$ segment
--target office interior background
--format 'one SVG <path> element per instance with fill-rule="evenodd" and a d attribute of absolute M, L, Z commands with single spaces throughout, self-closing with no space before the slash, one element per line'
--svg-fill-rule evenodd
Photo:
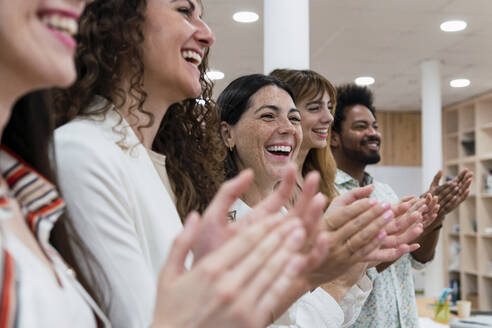
<path fill-rule="evenodd" d="M 215 80 L 215 97 L 236 77 L 246 74 L 262 72 L 267 73 L 274 68 L 310 68 L 322 74 L 336 85 L 353 82 L 360 77 L 374 93 L 378 120 L 383 137 L 381 162 L 367 170 L 378 179 L 391 185 L 400 196 L 417 195 L 426 190 L 435 172 L 442 167 L 445 177 L 451 177 L 463 168 L 468 168 L 475 173 L 470 197 L 455 212 L 448 216 L 441 234 L 440 246 L 435 260 L 424 272 L 415 274 L 417 291 L 427 296 L 435 296 L 452 281 L 458 284 L 461 297 L 471 299 L 475 308 L 492 310 L 492 176 L 492 118 L 492 0 L 370 0 L 208 0 L 204 14 L 205 20 L 215 33 L 216 41 L 211 51 L 210 77 Z M 248 22 L 238 22 L 232 17 L 239 12 L 250 12 L 235 16 Z M 445 25 L 446 21 L 462 21 Z"/>

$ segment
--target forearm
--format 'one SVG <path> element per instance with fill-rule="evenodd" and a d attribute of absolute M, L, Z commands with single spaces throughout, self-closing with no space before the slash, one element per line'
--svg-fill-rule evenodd
<path fill-rule="evenodd" d="M 309 291 L 309 285 L 305 279 L 300 278 L 295 280 L 286 293 L 282 296 L 282 300 L 278 304 L 272 314 L 272 323 L 280 317 L 293 303 L 307 292 Z"/>

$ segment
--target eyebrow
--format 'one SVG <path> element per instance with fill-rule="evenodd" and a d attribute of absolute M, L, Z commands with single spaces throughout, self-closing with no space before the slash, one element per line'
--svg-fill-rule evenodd
<path fill-rule="evenodd" d="M 320 100 L 316 100 L 306 103 L 307 106 L 314 104 L 322 104 L 322 101 Z M 332 104 L 331 100 L 326 103 L 331 104 Z"/>
<path fill-rule="evenodd" d="M 273 105 L 264 105 L 262 106 L 257 109 L 256 109 L 254 113 L 256 114 L 258 112 L 263 109 L 271 109 L 278 112 L 279 110 L 279 108 L 277 106 Z"/>
<path fill-rule="evenodd" d="M 195 4 L 190 0 L 185 0 L 190 6 L 190 7 L 193 12 L 196 8 Z M 181 0 L 172 0 L 171 3 L 174 3 L 179 1 Z"/>
<path fill-rule="evenodd" d="M 281 110 L 276 106 L 274 105 L 264 105 L 255 110 L 255 114 L 262 110 L 263 109 L 271 109 L 277 112 Z M 289 113 L 294 112 L 300 113 L 300 111 L 296 108 L 291 108 L 289 111 Z"/>
<path fill-rule="evenodd" d="M 352 121 L 352 125 L 358 124 L 359 123 L 363 123 L 369 125 L 371 125 L 371 123 L 370 123 L 366 120 L 358 120 L 353 122 Z M 372 124 L 376 124 L 379 122 L 376 120 L 374 120 Z"/>

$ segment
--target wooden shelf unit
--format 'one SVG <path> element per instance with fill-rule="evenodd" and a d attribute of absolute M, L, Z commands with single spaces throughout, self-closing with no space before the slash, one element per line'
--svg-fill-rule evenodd
<path fill-rule="evenodd" d="M 492 169 L 492 92 L 443 109 L 443 149 L 444 177 L 454 177 L 464 168 L 471 170 L 474 174 L 471 190 L 472 197 L 468 197 L 457 210 L 449 214 L 445 221 L 442 235 L 443 241 L 443 247 L 445 282 L 458 279 L 460 283 L 460 294 L 462 299 L 470 299 L 477 310 L 492 310 L 492 193 L 487 192 L 485 184 L 486 177 Z"/>

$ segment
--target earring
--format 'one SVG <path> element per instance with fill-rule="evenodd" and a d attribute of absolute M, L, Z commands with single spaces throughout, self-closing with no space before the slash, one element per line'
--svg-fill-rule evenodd
<path fill-rule="evenodd" d="M 230 146 L 228 147 L 230 152 L 233 152 L 234 146 Z"/>

